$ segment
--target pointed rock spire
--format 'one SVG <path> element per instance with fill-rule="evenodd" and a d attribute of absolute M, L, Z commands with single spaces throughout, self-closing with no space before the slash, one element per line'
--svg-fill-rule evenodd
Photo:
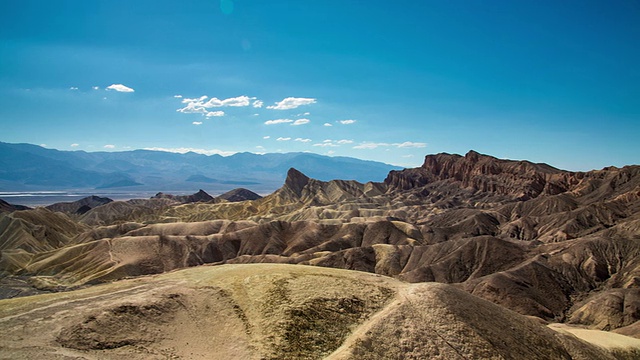
<path fill-rule="evenodd" d="M 308 183 L 310 179 L 305 175 L 299 171 L 294 168 L 290 168 L 288 171 L 287 176 L 285 181 L 285 185 L 294 192 L 297 196 L 301 196 L 302 190 Z"/>

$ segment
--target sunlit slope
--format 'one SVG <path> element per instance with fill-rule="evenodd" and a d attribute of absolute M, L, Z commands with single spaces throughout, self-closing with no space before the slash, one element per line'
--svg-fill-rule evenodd
<path fill-rule="evenodd" d="M 444 284 L 409 284 L 367 273 L 317 267 L 264 264 L 192 268 L 149 277 L 120 281 L 76 291 L 4 300 L 0 301 L 1 348 L 4 355 L 13 358 L 53 358 L 154 359 L 173 358 L 206 359 L 210 358 L 243 359 L 371 359 L 390 358 L 419 359 L 486 358 L 569 359 L 614 359 L 606 350 L 590 345 L 573 337 L 557 333 L 540 323 Z"/>

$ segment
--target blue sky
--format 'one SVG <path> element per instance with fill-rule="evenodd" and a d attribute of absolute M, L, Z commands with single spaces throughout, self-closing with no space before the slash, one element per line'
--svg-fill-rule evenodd
<path fill-rule="evenodd" d="M 63 150 L 114 151 L 144 148 L 211 153 L 301 151 L 382 161 L 408 167 L 419 166 L 426 154 L 444 152 L 465 154 L 470 149 L 500 157 L 545 162 L 564 169 L 581 170 L 640 163 L 640 2 L 634 0 L 606 1 L 290 1 L 210 0 L 206 1 L 118 0 L 0 1 L 0 141 L 32 143 Z"/>

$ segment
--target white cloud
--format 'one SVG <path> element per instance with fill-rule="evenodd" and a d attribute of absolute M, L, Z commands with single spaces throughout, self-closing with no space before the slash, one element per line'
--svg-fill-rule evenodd
<path fill-rule="evenodd" d="M 294 122 L 294 120 L 288 119 L 277 119 L 273 120 L 269 120 L 264 123 L 266 125 L 270 125 L 286 123 L 290 123 Z"/>
<path fill-rule="evenodd" d="M 114 149 L 115 147 L 115 145 L 109 144 L 102 146 L 107 149 Z"/>
<path fill-rule="evenodd" d="M 260 100 L 255 100 L 252 105 L 255 108 L 261 108 L 263 106 L 264 102 Z"/>
<path fill-rule="evenodd" d="M 222 116 L 225 114 L 221 112 L 213 112 L 209 111 L 210 108 L 225 107 L 242 107 L 250 105 L 250 100 L 255 99 L 247 96 L 241 96 L 227 99 L 209 98 L 205 95 L 198 98 L 186 98 L 182 99 L 181 103 L 187 106 L 176 110 L 179 112 L 186 113 L 197 113 L 204 114 L 208 116 Z M 214 115 L 221 113 L 223 115 Z M 177 98 L 179 96 L 173 96 Z"/>
<path fill-rule="evenodd" d="M 332 124 L 328 123 L 324 123 L 323 126 L 328 127 L 334 126 Z"/>
<path fill-rule="evenodd" d="M 77 147 L 80 145 L 78 143 L 74 143 L 69 146 L 71 147 Z"/>
<path fill-rule="evenodd" d="M 202 125 L 203 123 L 204 122 L 195 121 L 191 123 L 194 125 Z"/>
<path fill-rule="evenodd" d="M 198 98 L 192 98 L 194 99 L 189 98 L 185 98 L 180 102 L 183 103 L 200 102 L 201 102 L 209 97 L 205 95 Z"/>
<path fill-rule="evenodd" d="M 122 84 L 113 84 L 107 87 L 106 86 L 106 90 L 114 90 L 118 92 L 134 92 L 135 90 Z"/>
<path fill-rule="evenodd" d="M 173 96 L 175 98 L 182 98 L 183 96 L 178 94 Z"/>
<path fill-rule="evenodd" d="M 340 145 L 335 144 L 332 142 L 328 142 L 324 141 L 326 142 L 313 144 L 314 147 L 337 147 Z"/>
<path fill-rule="evenodd" d="M 292 139 L 289 137 L 280 137 L 275 140 L 280 141 L 288 141 Z"/>
<path fill-rule="evenodd" d="M 92 86 L 92 89 L 94 90 L 98 90 L 101 88 L 98 86 Z"/>
<path fill-rule="evenodd" d="M 427 147 L 427 144 L 426 143 L 422 143 L 406 141 L 407 142 L 405 142 L 398 144 L 393 144 L 393 145 L 398 147 L 399 148 L 422 148 Z"/>
<path fill-rule="evenodd" d="M 69 90 L 78 90 L 78 87 L 70 87 Z"/>
<path fill-rule="evenodd" d="M 409 148 L 423 148 L 428 145 L 425 143 L 420 143 L 407 141 L 400 143 L 382 143 L 364 142 L 360 144 L 353 147 L 355 149 L 374 149 L 380 147 L 386 147 Z"/>
<path fill-rule="evenodd" d="M 358 121 L 356 120 L 349 119 L 347 120 L 339 120 L 338 122 L 344 125 L 354 124 L 354 123 Z"/>
<path fill-rule="evenodd" d="M 187 113 L 198 113 L 205 114 L 209 112 L 206 108 L 202 106 L 202 102 L 197 100 L 198 99 L 193 99 L 196 101 L 192 102 L 188 102 L 187 104 L 188 105 L 183 108 L 177 109 L 178 112 Z M 190 99 L 185 99 L 186 100 L 192 100 Z"/>
<path fill-rule="evenodd" d="M 316 99 L 312 98 L 300 98 L 288 97 L 279 102 L 274 103 L 277 105 L 267 106 L 267 109 L 281 110 L 285 110 L 294 109 L 300 106 L 316 103 Z"/>
<path fill-rule="evenodd" d="M 324 147 L 338 147 L 341 145 L 349 144 L 353 143 L 353 140 L 349 140 L 345 139 L 339 140 L 326 139 L 321 143 L 314 144 L 313 146 Z"/>
<path fill-rule="evenodd" d="M 306 138 L 297 138 L 293 141 L 303 142 L 304 143 L 310 142 L 313 140 Z"/>
<path fill-rule="evenodd" d="M 270 136 L 263 136 L 263 139 L 270 139 Z"/>
<path fill-rule="evenodd" d="M 330 151 L 327 151 L 327 155 L 331 155 L 335 153 L 336 152 L 332 150 L 328 150 Z"/>
<path fill-rule="evenodd" d="M 260 145 L 254 147 L 257 149 L 260 150 L 265 150 L 265 147 Z"/>
<path fill-rule="evenodd" d="M 42 143 L 44 144 L 40 144 L 41 147 L 46 147 L 49 145 Z"/>
<path fill-rule="evenodd" d="M 192 152 L 205 155 L 213 155 L 215 154 L 223 156 L 229 156 L 237 153 L 233 151 L 225 151 L 217 149 L 212 149 L 190 148 L 170 148 L 152 147 L 150 148 L 144 148 L 144 150 L 156 151 L 160 151 L 185 154 L 184 153 Z"/>
<path fill-rule="evenodd" d="M 387 143 L 376 143 L 368 142 L 366 143 L 362 143 L 353 147 L 355 149 L 375 149 L 378 147 L 386 147 L 391 145 Z"/>
<path fill-rule="evenodd" d="M 220 117 L 225 115 L 224 111 L 214 111 L 212 112 L 208 112 L 206 113 L 206 117 Z"/>
<path fill-rule="evenodd" d="M 247 96 L 241 96 L 237 97 L 221 100 L 214 97 L 202 105 L 207 108 L 214 107 L 227 107 L 225 106 L 234 107 L 240 107 L 249 106 L 251 99 Z"/>
<path fill-rule="evenodd" d="M 302 125 L 309 123 L 311 121 L 308 119 L 297 119 L 299 120 L 295 120 L 291 125 L 295 126 Z"/>

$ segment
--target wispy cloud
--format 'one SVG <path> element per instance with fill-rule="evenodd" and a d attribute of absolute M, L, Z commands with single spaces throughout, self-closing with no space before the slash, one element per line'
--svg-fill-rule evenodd
<path fill-rule="evenodd" d="M 249 106 L 251 98 L 247 96 L 240 96 L 238 97 L 230 98 L 222 100 L 214 97 L 207 101 L 204 106 L 208 108 L 213 107 L 223 107 L 227 106 L 234 107 L 240 107 Z"/>
<path fill-rule="evenodd" d="M 367 143 L 362 143 L 353 147 L 355 149 L 375 149 L 379 147 L 387 147 L 391 145 L 392 144 L 384 143 L 375 143 L 369 142 Z"/>
<path fill-rule="evenodd" d="M 294 141 L 306 143 L 310 142 L 313 140 L 306 138 L 296 138 Z"/>
<path fill-rule="evenodd" d="M 288 97 L 279 102 L 276 102 L 275 105 L 267 106 L 267 109 L 281 110 L 285 110 L 294 109 L 300 106 L 316 103 L 316 99 L 312 98 L 302 98 Z"/>
<path fill-rule="evenodd" d="M 98 90 L 101 88 L 98 86 L 92 86 L 92 89 L 94 90 Z"/>
<path fill-rule="evenodd" d="M 175 98 L 182 98 L 183 96 L 178 94 L 173 96 Z"/>
<path fill-rule="evenodd" d="M 109 144 L 102 146 L 106 149 L 114 149 L 115 147 L 115 145 Z"/>
<path fill-rule="evenodd" d="M 263 139 L 270 139 L 270 136 L 263 136 Z"/>
<path fill-rule="evenodd" d="M 204 122 L 195 121 L 191 123 L 194 125 L 202 125 L 203 123 Z"/>
<path fill-rule="evenodd" d="M 312 146 L 323 147 L 338 147 L 341 145 L 349 144 L 353 143 L 353 140 L 349 140 L 345 139 L 337 140 L 327 139 L 320 143 L 315 144 Z"/>
<path fill-rule="evenodd" d="M 261 108 L 263 106 L 264 102 L 260 100 L 255 100 L 252 104 L 253 107 L 256 108 Z"/>
<path fill-rule="evenodd" d="M 77 147 L 80 145 L 78 143 L 74 143 L 69 146 L 71 147 Z"/>
<path fill-rule="evenodd" d="M 328 123 L 324 123 L 323 126 L 328 127 L 334 126 L 332 124 Z"/>
<path fill-rule="evenodd" d="M 427 144 L 426 143 L 414 142 L 407 141 L 399 144 L 393 144 L 393 145 L 398 147 L 399 148 L 422 148 L 427 147 Z"/>
<path fill-rule="evenodd" d="M 229 156 L 237 153 L 233 151 L 225 151 L 217 149 L 188 148 L 183 147 L 179 148 L 172 148 L 152 147 L 149 148 L 144 148 L 144 150 L 156 151 L 160 151 L 185 154 L 184 153 L 192 152 L 205 155 L 214 155 Z"/>
<path fill-rule="evenodd" d="M 307 124 L 311 121 L 308 119 L 297 119 L 299 120 L 295 120 L 291 125 L 295 126 Z"/>
<path fill-rule="evenodd" d="M 136 91 L 134 89 L 129 87 L 122 84 L 113 84 L 105 88 L 107 90 L 114 90 L 118 92 L 127 92 L 127 93 Z"/>
<path fill-rule="evenodd" d="M 312 145 L 315 147 L 336 147 L 340 146 L 331 142 L 322 142 L 324 143 L 318 143 Z"/>
<path fill-rule="evenodd" d="M 78 87 L 70 87 L 69 90 L 78 90 Z"/>
<path fill-rule="evenodd" d="M 183 108 L 177 109 L 178 112 L 187 113 L 198 113 L 203 114 L 209 117 L 214 116 L 223 116 L 225 112 L 210 111 L 211 108 L 228 107 L 242 107 L 249 106 L 253 98 L 246 96 L 240 96 L 226 99 L 210 98 L 205 95 L 198 98 L 183 98 L 181 102 L 182 104 L 186 104 Z M 177 98 L 179 96 L 173 96 Z"/>
<path fill-rule="evenodd" d="M 225 115 L 225 112 L 223 111 L 215 111 L 211 112 L 208 112 L 206 113 L 206 117 L 221 117 Z"/>
<path fill-rule="evenodd" d="M 360 144 L 353 147 L 355 149 L 375 149 L 379 147 L 386 147 L 409 148 L 423 148 L 427 146 L 427 143 L 422 143 L 406 141 L 402 143 L 386 143 L 364 142 Z"/>
<path fill-rule="evenodd" d="M 286 123 L 293 123 L 294 121 L 295 120 L 287 119 L 277 119 L 273 120 L 269 120 L 265 121 L 264 125 L 270 125 Z"/>
<path fill-rule="evenodd" d="M 353 124 L 357 122 L 357 120 L 349 119 L 345 120 L 340 120 L 338 121 L 340 124 L 347 125 Z"/>
<path fill-rule="evenodd" d="M 292 139 L 289 137 L 280 137 L 275 140 L 280 141 L 288 141 Z"/>

